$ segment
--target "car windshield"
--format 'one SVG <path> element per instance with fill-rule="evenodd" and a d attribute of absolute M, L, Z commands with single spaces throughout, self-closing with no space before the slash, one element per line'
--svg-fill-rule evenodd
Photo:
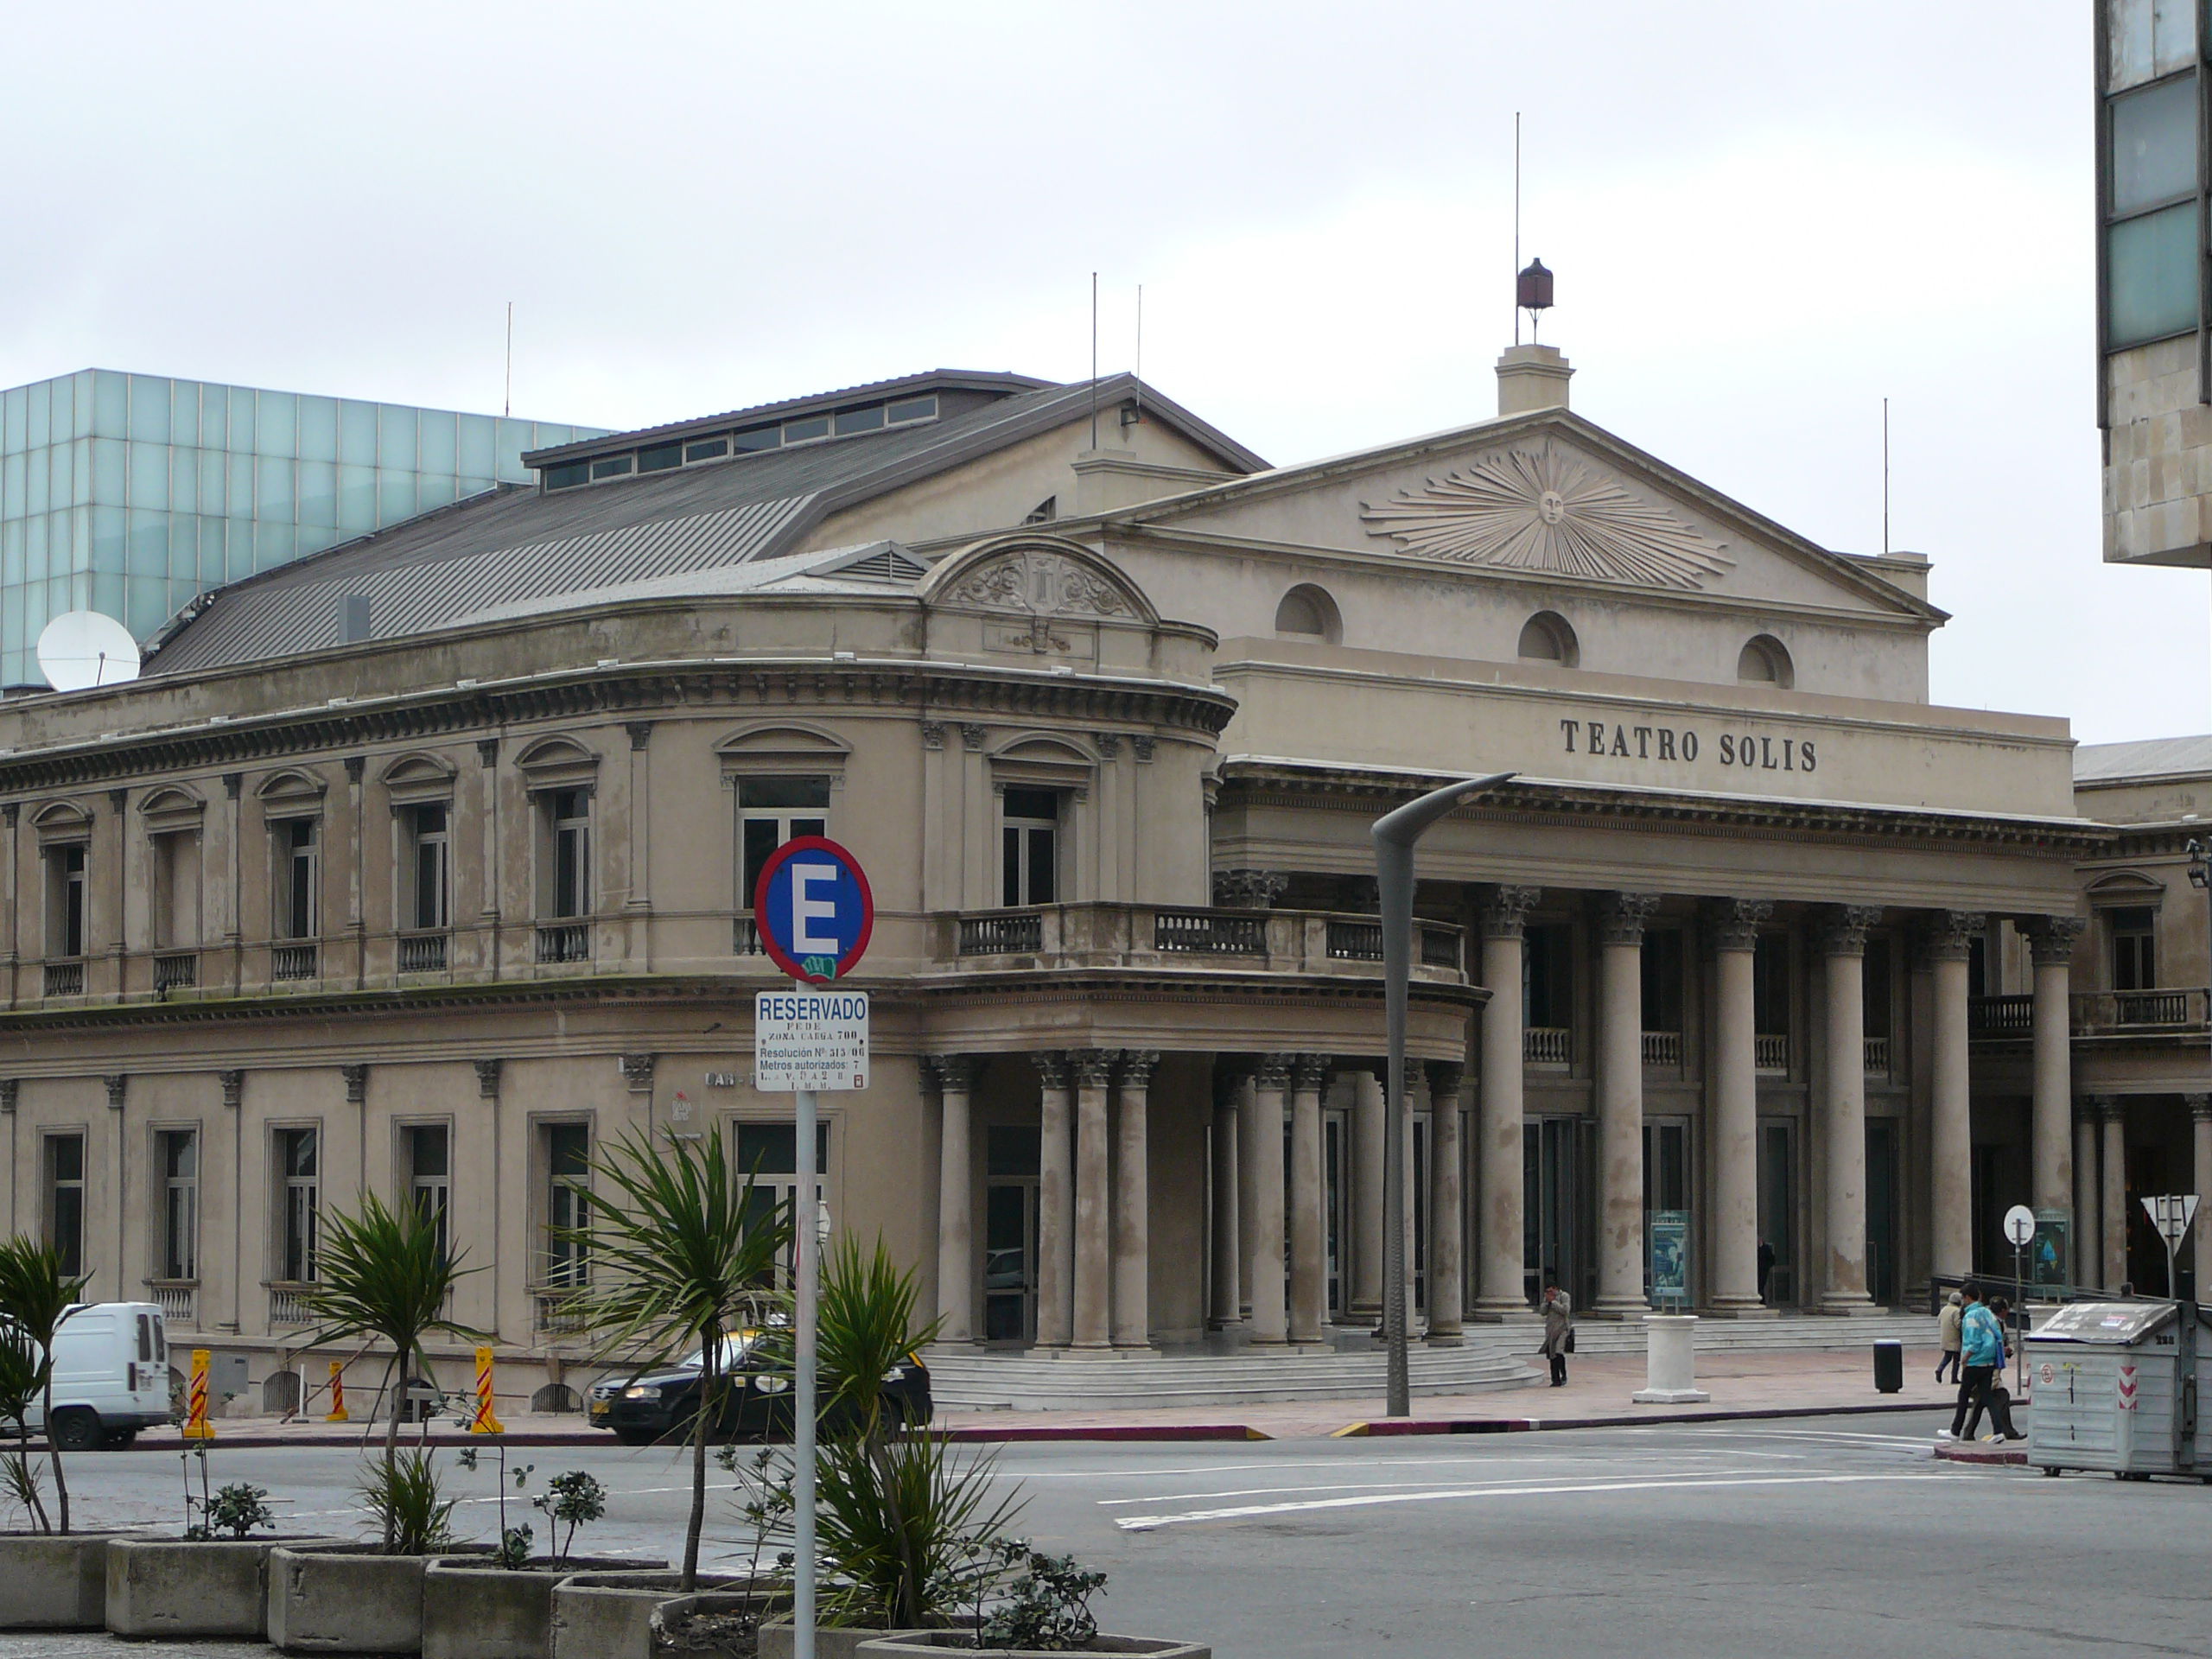
<path fill-rule="evenodd" d="M 719 1364 L 725 1370 L 739 1368 L 760 1342 L 760 1332 L 748 1331 L 724 1337 L 720 1347 Z M 695 1351 L 680 1363 L 683 1369 L 703 1370 L 704 1360 L 703 1351 Z"/>

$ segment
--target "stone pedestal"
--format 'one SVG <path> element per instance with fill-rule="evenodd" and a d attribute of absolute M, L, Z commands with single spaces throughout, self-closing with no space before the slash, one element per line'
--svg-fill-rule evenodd
<path fill-rule="evenodd" d="M 1630 1396 L 1637 1403 L 1679 1404 L 1702 1403 L 1711 1399 L 1709 1394 L 1695 1387 L 1694 1338 L 1698 1319 L 1694 1315 L 1652 1315 L 1643 1318 L 1648 1334 L 1647 1386 Z"/>

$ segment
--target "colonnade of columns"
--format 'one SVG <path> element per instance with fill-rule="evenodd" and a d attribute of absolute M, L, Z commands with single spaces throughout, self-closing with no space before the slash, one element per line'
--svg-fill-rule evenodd
<path fill-rule="evenodd" d="M 2074 1117 L 2074 1211 L 2077 1229 L 2075 1281 L 2116 1292 L 2132 1281 L 2127 1249 L 2131 1211 L 2126 1182 L 2126 1101 L 2121 1096 L 2091 1094 L 2076 1102 Z M 2212 1094 L 2186 1093 L 2180 1096 L 2191 1118 L 2191 1191 L 2200 1195 L 2212 1194 Z M 2212 1220 L 2202 1207 L 2177 1256 L 2192 1267 L 2200 1300 L 2212 1289 Z"/>

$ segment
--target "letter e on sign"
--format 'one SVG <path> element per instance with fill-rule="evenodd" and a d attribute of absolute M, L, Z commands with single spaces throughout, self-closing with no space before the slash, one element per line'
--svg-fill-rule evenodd
<path fill-rule="evenodd" d="M 858 861 L 847 849 L 824 836 L 793 837 L 775 850 L 762 868 L 752 897 L 757 929 L 764 950 L 780 969 L 799 980 L 817 985 L 828 984 L 850 973 L 864 953 L 872 932 L 874 915 L 872 892 Z"/>

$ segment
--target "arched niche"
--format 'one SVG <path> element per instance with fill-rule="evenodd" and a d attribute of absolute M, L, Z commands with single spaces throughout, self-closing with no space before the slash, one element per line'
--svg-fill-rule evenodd
<path fill-rule="evenodd" d="M 1740 652 L 1738 668 L 1738 682 L 1758 684 L 1771 684 L 1780 689 L 1790 689 L 1794 684 L 1794 663 L 1786 647 L 1770 634 L 1759 634 L 1746 641 Z"/>
<path fill-rule="evenodd" d="M 1579 639 L 1573 626 L 1557 612 L 1546 610 L 1532 614 L 1523 625 L 1517 644 L 1517 655 L 1523 659 L 1552 663 L 1568 668 L 1579 666 L 1580 652 Z"/>
<path fill-rule="evenodd" d="M 1287 591 L 1279 601 L 1274 624 L 1276 633 L 1294 637 L 1317 638 L 1331 645 L 1342 643 L 1343 627 L 1340 610 L 1330 593 L 1315 583 L 1299 583 Z"/>

